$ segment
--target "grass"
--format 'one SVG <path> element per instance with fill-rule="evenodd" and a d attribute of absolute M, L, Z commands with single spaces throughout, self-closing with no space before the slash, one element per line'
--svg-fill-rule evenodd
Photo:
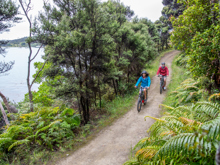
<path fill-rule="evenodd" d="M 175 60 L 179 57 L 177 56 L 176 56 L 173 61 L 172 64 L 172 79 L 168 86 L 168 91 L 167 96 L 163 102 L 163 104 L 168 105 L 172 105 L 172 103 L 175 97 L 175 95 L 170 95 L 170 93 L 176 89 L 182 82 L 188 78 L 189 78 L 189 76 L 186 71 L 183 67 L 179 66 L 175 63 Z"/>

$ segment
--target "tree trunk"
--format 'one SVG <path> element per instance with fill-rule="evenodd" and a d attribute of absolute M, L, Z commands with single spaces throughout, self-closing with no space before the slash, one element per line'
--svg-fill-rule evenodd
<path fill-rule="evenodd" d="M 115 89 L 115 93 L 117 96 L 117 91 L 115 83 L 115 80 L 113 78 L 112 82 L 113 80 L 114 91 Z"/>
<path fill-rule="evenodd" d="M 100 73 L 99 71 L 98 78 L 98 82 L 99 94 L 100 106 L 100 110 L 101 108 L 101 95 L 100 82 Z"/>
<path fill-rule="evenodd" d="M 129 67 L 128 65 L 127 76 L 127 83 L 129 83 L 129 74 L 130 76 L 129 71 Z"/>
<path fill-rule="evenodd" d="M 90 115 L 89 108 L 89 100 L 90 99 L 86 98 L 86 113 L 87 123 L 90 119 Z"/>
<path fill-rule="evenodd" d="M 29 92 L 28 90 L 29 94 L 29 98 L 30 106 L 30 111 L 33 112 L 34 111 L 33 102 L 33 96 L 31 90 L 31 88 L 29 86 L 28 88 Z"/>
<path fill-rule="evenodd" d="M 3 101 L 6 106 L 9 113 L 12 113 L 9 105 L 7 100 L 5 96 L 0 92 L 0 97 L 1 97 Z"/>
<path fill-rule="evenodd" d="M 0 101 L 0 107 L 3 117 L 5 121 L 6 125 L 9 125 L 9 122 L 7 116 L 3 107 Z"/>

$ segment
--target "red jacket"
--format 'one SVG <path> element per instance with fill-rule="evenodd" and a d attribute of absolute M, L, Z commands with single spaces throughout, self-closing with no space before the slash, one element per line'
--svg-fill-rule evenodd
<path fill-rule="evenodd" d="M 157 72 L 157 76 L 159 74 L 164 76 L 168 76 L 169 75 L 169 71 L 167 67 L 165 65 L 165 68 L 163 68 L 160 66 Z"/>

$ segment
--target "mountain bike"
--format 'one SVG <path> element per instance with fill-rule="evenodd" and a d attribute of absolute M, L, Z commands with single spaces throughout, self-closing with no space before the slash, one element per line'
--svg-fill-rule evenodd
<path fill-rule="evenodd" d="M 161 77 L 160 84 L 160 93 L 161 95 L 164 88 L 164 76 L 160 75 L 157 77 Z"/>
<path fill-rule="evenodd" d="M 144 104 L 146 104 L 147 100 L 146 101 L 145 103 L 144 98 L 144 93 L 143 89 L 145 88 L 141 87 L 140 90 L 141 91 L 139 95 L 137 106 L 137 111 L 140 112 L 141 110 L 142 104 L 146 105 Z M 148 88 L 146 92 L 147 92 L 147 98 L 148 100 Z"/>

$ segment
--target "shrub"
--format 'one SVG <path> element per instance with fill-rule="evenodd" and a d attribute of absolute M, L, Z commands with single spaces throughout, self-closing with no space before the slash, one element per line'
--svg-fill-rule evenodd
<path fill-rule="evenodd" d="M 74 110 L 72 109 L 61 107 L 60 109 L 59 107 L 51 108 L 44 107 L 40 109 L 30 113 L 24 114 L 17 114 L 16 119 L 11 122 L 9 126 L 5 126 L 4 132 L 0 135 L 0 155 L 2 155 L 1 153 L 6 153 L 10 152 L 20 145 L 39 146 L 43 146 L 48 149 L 53 150 L 60 146 L 60 144 L 64 142 L 70 138 L 74 137 L 74 131 L 80 124 L 80 117 L 78 114 L 74 114 Z"/>

